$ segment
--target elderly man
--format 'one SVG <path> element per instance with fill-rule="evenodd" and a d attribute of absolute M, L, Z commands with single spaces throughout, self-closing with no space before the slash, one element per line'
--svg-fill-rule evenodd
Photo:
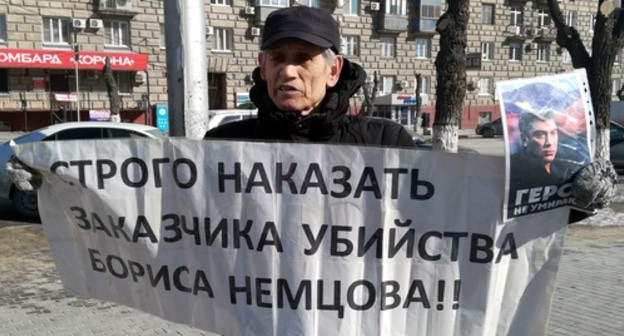
<path fill-rule="evenodd" d="M 348 115 L 350 99 L 364 83 L 366 74 L 362 67 L 340 56 L 340 27 L 327 10 L 302 6 L 295 6 L 274 11 L 267 17 L 258 60 L 259 66 L 253 73 L 254 85 L 250 92 L 251 99 L 258 108 L 258 118 L 223 125 L 207 132 L 205 138 L 251 139 L 302 142 L 324 142 L 369 145 L 384 145 L 400 147 L 413 147 L 414 143 L 409 133 L 400 125 L 389 120 Z"/>

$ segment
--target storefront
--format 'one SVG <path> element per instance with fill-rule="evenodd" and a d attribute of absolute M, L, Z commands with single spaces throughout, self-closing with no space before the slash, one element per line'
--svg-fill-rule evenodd
<path fill-rule="evenodd" d="M 103 68 L 108 56 L 122 99 L 122 118 L 134 121 L 149 109 L 149 103 L 140 101 L 145 97 L 136 97 L 136 88 L 142 85 L 149 86 L 147 79 L 148 58 L 146 54 L 123 52 L 98 52 L 62 50 L 0 49 L 0 96 L 7 97 L 0 100 L 0 121 L 11 126 L 12 130 L 29 130 L 56 122 L 82 120 L 89 120 L 90 111 L 110 108 Z M 150 92 L 149 88 L 138 90 Z M 147 120 L 147 115 L 142 117 Z"/>

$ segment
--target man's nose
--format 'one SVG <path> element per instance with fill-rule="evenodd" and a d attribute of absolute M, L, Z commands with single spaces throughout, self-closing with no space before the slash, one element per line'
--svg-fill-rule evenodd
<path fill-rule="evenodd" d="M 545 135 L 545 140 L 544 147 L 551 147 L 552 145 L 551 140 L 551 136 L 547 135 Z"/>

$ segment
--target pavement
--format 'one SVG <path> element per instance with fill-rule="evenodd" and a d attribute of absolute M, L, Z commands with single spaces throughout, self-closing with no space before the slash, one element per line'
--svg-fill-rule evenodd
<path fill-rule="evenodd" d="M 185 325 L 177 324 L 131 308 L 104 301 L 74 296 L 64 291 L 40 224 L 0 221 L 0 336 L 43 335 L 215 335 Z M 612 205 L 586 220 L 569 226 L 553 299 L 547 336 L 624 335 L 624 277 L 624 191 L 621 187 Z"/>

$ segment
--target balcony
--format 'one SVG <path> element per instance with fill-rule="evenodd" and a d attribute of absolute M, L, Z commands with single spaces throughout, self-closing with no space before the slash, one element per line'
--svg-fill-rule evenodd
<path fill-rule="evenodd" d="M 557 36 L 557 29 L 554 27 L 541 27 L 536 29 L 535 40 L 543 42 L 551 42 L 555 40 Z"/>
<path fill-rule="evenodd" d="M 408 27 L 408 16 L 388 14 L 380 12 L 379 14 L 378 29 L 380 32 L 391 33 L 399 33 L 406 32 Z"/>
<path fill-rule="evenodd" d="M 133 16 L 137 15 L 139 11 L 138 10 L 137 0 L 99 0 L 98 2 L 97 11 L 100 15 Z"/>
<path fill-rule="evenodd" d="M 526 35 L 531 36 L 532 32 L 532 28 L 530 27 L 525 26 L 521 25 L 507 25 L 504 30 L 504 34 L 508 40 L 524 40 L 528 37 Z"/>

